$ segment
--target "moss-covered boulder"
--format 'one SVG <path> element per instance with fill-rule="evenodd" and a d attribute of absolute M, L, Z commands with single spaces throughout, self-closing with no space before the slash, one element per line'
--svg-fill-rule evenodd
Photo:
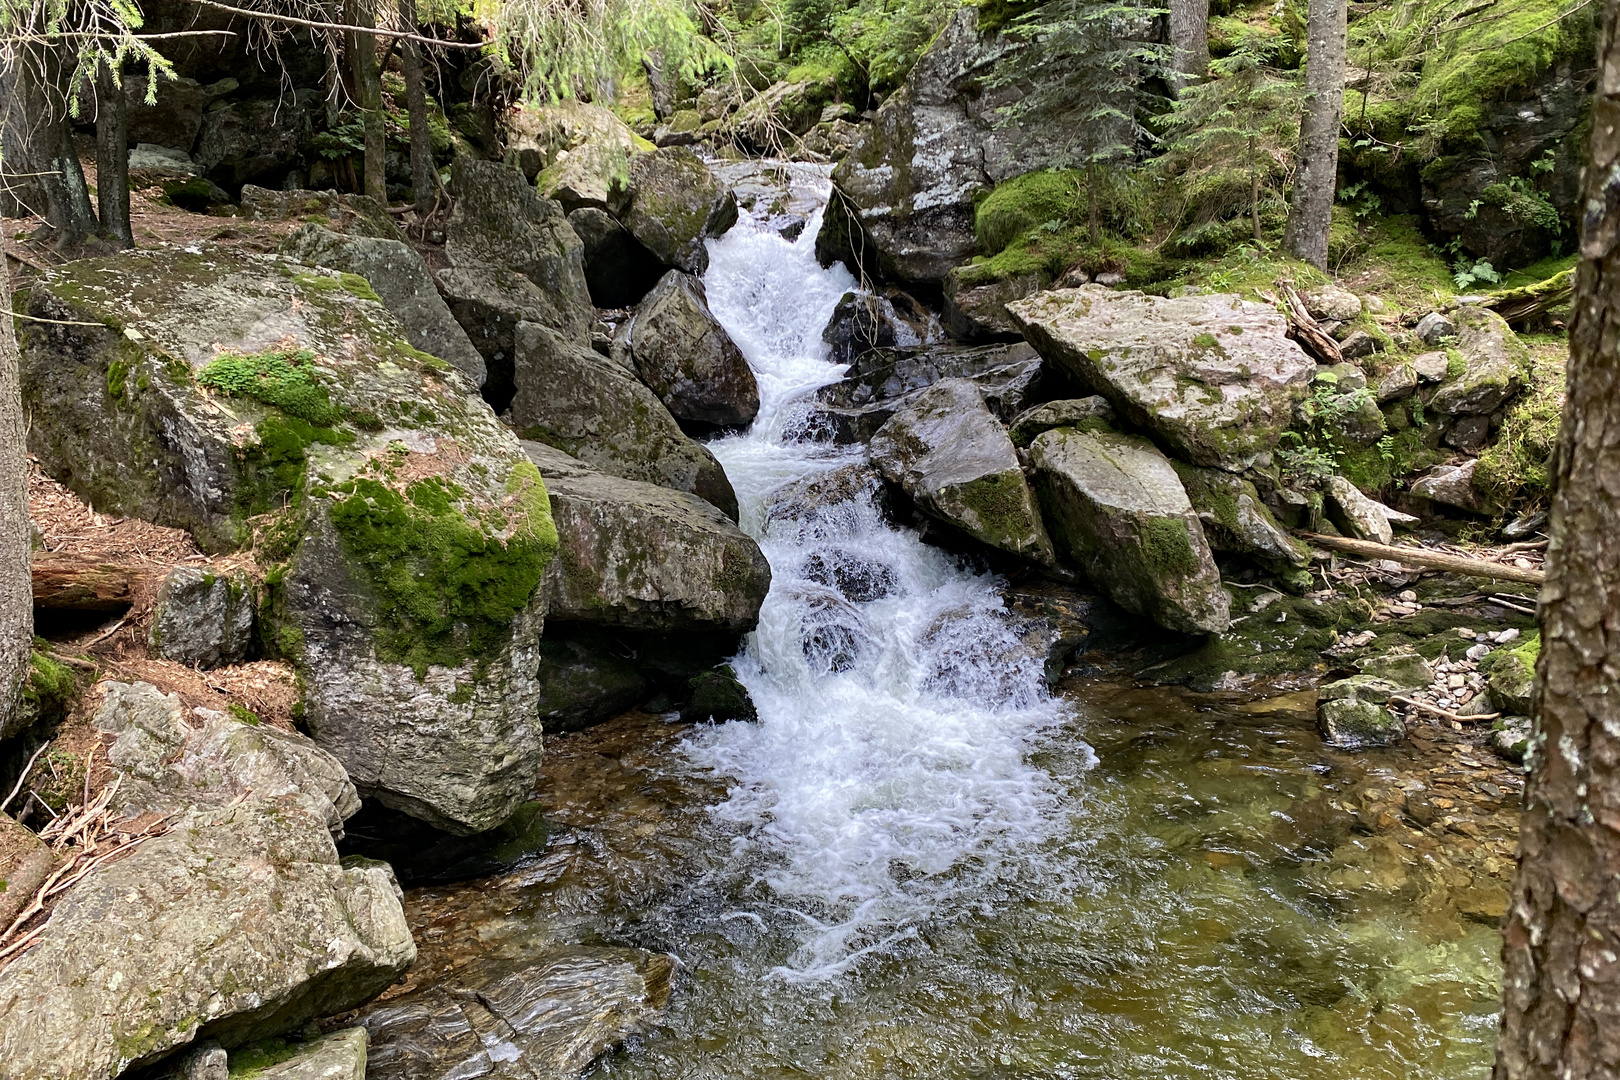
<path fill-rule="evenodd" d="M 602 472 L 552 447 L 526 441 L 524 449 L 545 478 L 559 537 L 559 555 L 545 585 L 552 618 L 663 633 L 719 631 L 739 635 L 753 628 L 771 579 L 769 566 L 756 543 L 710 503 L 694 495 Z"/>
<path fill-rule="evenodd" d="M 1192 634 L 1221 633 L 1228 627 L 1230 604 L 1199 519 L 1173 467 L 1160 451 L 1145 439 L 1099 428 L 1057 428 L 1036 437 L 1029 451 L 1046 523 L 1059 555 L 1081 568 L 1096 586 L 1127 610 L 1148 616 L 1169 629 Z"/>
<path fill-rule="evenodd" d="M 1528 715 L 1533 711 L 1535 667 L 1540 645 L 1539 635 L 1533 635 L 1516 648 L 1499 651 L 1487 658 L 1489 663 L 1488 686 L 1491 699 L 1498 709 L 1509 714 Z"/>
<path fill-rule="evenodd" d="M 1534 739 L 1534 726 L 1531 717 L 1519 715 L 1502 717 L 1493 723 L 1488 739 L 1490 747 L 1504 759 L 1515 764 L 1525 764 Z"/>
<path fill-rule="evenodd" d="M 837 93 L 836 83 L 829 76 L 792 81 L 780 81 L 756 94 L 745 103 L 731 119 L 730 129 L 735 139 L 750 151 L 767 155 L 780 152 L 793 143 L 795 137 L 809 132 L 819 121 L 824 107 Z"/>
<path fill-rule="evenodd" d="M 637 135 L 607 107 L 575 100 L 565 100 L 542 106 L 519 106 L 505 116 L 508 156 L 523 160 L 531 154 L 539 171 L 535 178 L 540 194 L 561 203 L 568 213 L 585 205 L 606 209 L 621 199 L 629 179 L 630 163 L 637 155 L 653 150 L 653 144 Z"/>
<path fill-rule="evenodd" d="M 752 722 L 758 719 L 757 710 L 745 686 L 737 679 L 735 671 L 727 664 L 696 675 L 689 682 L 691 696 L 681 710 L 681 721 L 689 723 L 722 723 L 734 721 Z"/>
<path fill-rule="evenodd" d="M 737 221 L 738 209 L 734 195 L 689 147 L 666 147 L 637 157 L 630 163 L 628 203 L 616 211 L 620 221 L 633 237 L 667 266 L 700 275 L 709 267 L 706 240 L 723 234 Z"/>
<path fill-rule="evenodd" d="M 1251 481 L 1223 470 L 1204 468 L 1172 462 L 1188 497 L 1203 524 L 1205 534 L 1212 548 L 1247 556 L 1280 568 L 1306 566 L 1309 561 L 1309 549 L 1304 543 L 1292 537 L 1276 520 Z"/>
<path fill-rule="evenodd" d="M 524 322 L 515 335 L 516 394 L 511 405 L 511 421 L 521 437 L 551 445 L 606 473 L 698 495 L 735 520 L 738 511 L 735 492 L 718 462 L 706 448 L 687 437 L 661 401 L 629 371 L 586 346 L 566 339 L 547 327 Z"/>
<path fill-rule="evenodd" d="M 1040 434 L 1058 427 L 1079 427 L 1094 421 L 1111 428 L 1115 422 L 1115 413 L 1107 400 L 1098 394 L 1083 398 L 1062 399 L 1043 403 L 1017 414 L 1008 424 L 1009 434 L 1015 446 L 1028 447 Z"/>
<path fill-rule="evenodd" d="M 240 571 L 218 573 L 208 568 L 184 565 L 173 568 L 164 580 L 154 601 L 148 640 L 154 654 L 189 667 L 212 668 L 245 660 L 253 641 L 258 593 L 247 573 Z"/>
<path fill-rule="evenodd" d="M 1384 705 L 1355 696 L 1348 695 L 1331 699 L 1321 699 L 1318 704 L 1318 724 L 1324 738 L 1333 745 L 1352 750 L 1391 746 L 1403 740 L 1406 734 L 1404 723 Z"/>
<path fill-rule="evenodd" d="M 1463 362 L 1462 370 L 1440 387 L 1431 400 L 1431 406 L 1438 412 L 1453 416 L 1490 414 L 1524 389 L 1531 367 L 1530 352 L 1500 315 L 1483 308 L 1465 305 L 1452 314 L 1457 329 L 1456 350 Z"/>
<path fill-rule="evenodd" d="M 277 1041 L 272 1054 L 253 1046 L 231 1057 L 229 1073 L 258 1080 L 365 1080 L 368 1038 L 364 1029 L 356 1027 L 337 1030 L 310 1040 Z"/>
<path fill-rule="evenodd" d="M 737 346 L 709 309 L 702 281 L 681 271 L 670 271 L 638 306 L 628 336 L 631 355 L 643 382 L 652 390 L 678 420 L 715 428 L 739 428 L 751 424 L 759 410 L 759 390 L 754 374 Z"/>
<path fill-rule="evenodd" d="M 0 971 L 0 1056 L 8 1075 L 60 1080 L 118 1076 L 130 1067 L 146 1065 L 195 1040 L 214 1039 L 227 1048 L 296 1030 L 312 1019 L 358 1006 L 394 981 L 416 957 L 397 884 L 386 865 L 342 866 L 329 827 L 359 805 L 336 762 L 300 736 L 248 727 L 220 714 L 199 717 L 146 684 L 111 684 L 96 723 L 100 730 L 115 737 L 108 758 L 123 775 L 117 805 L 125 812 L 168 817 L 169 828 L 116 861 L 100 863 L 60 898 L 37 943 Z"/>
<path fill-rule="evenodd" d="M 978 388 L 967 379 L 953 378 L 941 381 L 909 398 L 871 438 L 870 458 L 889 481 L 898 485 L 926 512 L 991 547 L 1044 564 L 1054 563 L 1052 546 L 1041 520 L 1040 512 L 1007 432 L 986 406 Z"/>
<path fill-rule="evenodd" d="M 254 536 L 272 588 L 267 639 L 300 669 L 311 733 L 341 760 L 363 792 L 453 830 L 476 831 L 496 823 L 526 796 L 541 756 L 540 732 L 533 716 L 535 647 L 544 610 L 539 586 L 556 546 L 548 503 L 538 472 L 459 371 L 406 343 L 402 328 L 359 277 L 321 272 L 278 258 L 166 250 L 67 265 L 41 278 L 30 293 L 29 311 L 52 320 L 23 335 L 23 381 L 35 453 L 44 468 L 102 509 L 190 530 L 206 548 L 232 549 Z"/>
<path fill-rule="evenodd" d="M 1124 418 L 1152 434 L 1180 456 L 1194 464 L 1240 470 L 1271 451 L 1293 420 L 1295 406 L 1305 398 L 1317 367 L 1287 335 L 1287 321 L 1272 307 L 1221 294 L 1161 298 L 1137 292 L 1114 292 L 1102 286 L 1091 285 L 1047 292 L 1008 305 L 1009 312 L 1026 337 L 1045 359 L 1109 400 Z"/>

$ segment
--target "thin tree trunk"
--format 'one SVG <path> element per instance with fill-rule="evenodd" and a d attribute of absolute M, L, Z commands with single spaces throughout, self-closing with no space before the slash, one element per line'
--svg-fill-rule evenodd
<path fill-rule="evenodd" d="M 400 46 L 410 128 L 410 160 L 414 201 L 418 220 L 425 221 L 436 203 L 438 185 L 432 152 L 421 43 L 405 39 Z M 404 29 L 412 31 L 417 29 L 416 0 L 399 0 L 399 13 Z"/>
<path fill-rule="evenodd" d="M 1256 242 L 1262 242 L 1263 238 L 1259 211 L 1260 181 L 1260 172 L 1257 152 L 1256 139 L 1251 135 L 1249 143 L 1251 178 L 1251 218 L 1253 230 L 1253 237 Z"/>
<path fill-rule="evenodd" d="M 386 207 L 386 149 L 381 97 L 381 74 L 374 33 L 353 32 L 348 36 L 351 70 L 358 105 L 362 111 L 364 127 L 364 192 Z M 371 27 L 375 25 L 374 13 L 365 0 L 349 0 L 345 7 L 349 25 Z"/>
<path fill-rule="evenodd" d="M 22 115 L 27 126 L 24 136 L 27 146 L 27 170 L 36 174 L 46 198 L 46 218 L 64 244 L 74 245 L 97 233 L 99 226 L 73 140 L 63 76 L 56 47 L 24 47 L 19 65 L 18 91 L 23 99 Z"/>
<path fill-rule="evenodd" d="M 12 318 L 0 316 L 0 717 L 13 716 L 28 672 L 33 635 L 33 610 L 30 562 L 32 545 L 27 502 L 26 450 L 19 377 L 19 359 Z M 12 294 L 9 269 L 0 257 L 0 284 L 5 285 L 6 309 Z"/>
<path fill-rule="evenodd" d="M 103 233 L 123 248 L 132 248 L 134 244 L 130 216 L 127 121 L 125 94 L 120 73 L 104 67 L 96 77 L 97 110 L 96 119 L 98 202 Z"/>
<path fill-rule="evenodd" d="M 1550 539 L 1540 605 L 1542 645 L 1537 667 L 1537 714 L 1520 836 L 1520 863 L 1504 928 L 1504 1013 L 1494 1075 L 1497 1080 L 1609 1080 L 1620 1075 L 1620 660 L 1620 312 L 1620 204 L 1605 194 L 1620 161 L 1620 56 L 1615 5 L 1609 4 L 1604 21 L 1584 204 L 1589 210 L 1583 232 L 1573 311 L 1565 409 L 1555 457 Z"/>
<path fill-rule="evenodd" d="M 1088 160 L 1087 171 L 1088 211 L 1090 241 L 1094 248 L 1100 245 L 1100 215 L 1096 179 L 1096 166 L 1094 160 Z"/>
<path fill-rule="evenodd" d="M 1285 247 L 1292 255 L 1319 267 L 1326 266 L 1331 215 L 1336 189 L 1339 131 L 1341 122 L 1347 46 L 1346 29 L 1346 0 L 1309 0 L 1307 31 L 1306 109 L 1301 126 L 1299 166 L 1295 179 L 1292 205 L 1285 237 Z"/>
<path fill-rule="evenodd" d="M 1209 0 L 1170 0 L 1168 14 L 1170 44 L 1172 52 L 1169 82 L 1172 93 L 1178 96 L 1187 83 L 1200 81 L 1207 73 L 1210 60 L 1208 36 Z"/>

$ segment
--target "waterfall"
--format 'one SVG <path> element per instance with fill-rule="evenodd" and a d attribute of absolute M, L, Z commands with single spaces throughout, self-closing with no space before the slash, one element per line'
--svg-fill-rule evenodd
<path fill-rule="evenodd" d="M 731 779 L 728 798 L 713 812 L 735 835 L 730 865 L 752 883 L 758 906 L 734 915 L 792 926 L 795 945 L 773 974 L 791 981 L 833 979 L 873 952 L 893 948 L 935 920 L 985 903 L 986 885 L 1017 871 L 1035 846 L 1065 826 L 1062 804 L 1052 777 L 1027 761 L 1035 737 L 1060 718 L 1060 707 L 1044 690 L 1041 664 L 1014 636 L 994 578 L 962 569 L 956 559 L 887 524 L 868 491 L 808 515 L 768 515 L 772 493 L 783 486 L 864 461 L 863 448 L 834 448 L 799 437 L 805 398 L 843 373 L 829 361 L 820 334 L 842 294 L 858 287 L 844 267 L 820 268 L 813 253 L 820 209 L 794 241 L 784 239 L 766 213 L 749 213 L 711 248 L 705 283 L 711 308 L 744 353 L 760 384 L 762 411 L 750 432 L 710 444 L 738 492 L 743 527 L 758 540 L 773 570 L 773 585 L 735 669 L 756 703 L 760 720 L 699 729 L 683 746 L 691 763 Z M 829 187 L 824 171 L 794 166 L 794 176 L 824 203 Z"/>

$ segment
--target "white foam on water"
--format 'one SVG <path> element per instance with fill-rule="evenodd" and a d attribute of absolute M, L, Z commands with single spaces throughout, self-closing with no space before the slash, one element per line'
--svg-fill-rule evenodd
<path fill-rule="evenodd" d="M 793 405 L 841 376 L 820 336 L 839 299 L 858 285 L 844 267 L 821 268 L 813 255 L 820 212 L 791 243 L 759 219 L 746 217 L 711 247 L 705 282 L 710 305 L 759 376 L 760 418 L 748 433 L 710 444 L 740 496 L 743 527 L 758 539 L 774 573 L 758 626 L 735 665 L 759 712 L 758 723 L 731 723 L 699 730 L 684 745 L 690 760 L 734 780 L 715 816 L 736 830 L 731 863 L 765 892 L 760 910 L 777 922 L 801 922 L 796 949 L 773 974 L 788 980 L 826 980 L 914 936 L 928 921 L 985 903 L 987 881 L 1014 873 L 1066 822 L 1052 778 L 1027 760 L 1036 736 L 1060 718 L 1060 705 L 1045 693 L 1040 660 L 1018 646 L 993 578 L 961 569 L 954 558 L 889 525 L 868 497 L 766 522 L 769 495 L 784 484 L 863 460 L 860 448 L 839 451 L 794 437 L 799 414 Z M 808 179 L 828 191 L 824 174 L 807 172 Z"/>

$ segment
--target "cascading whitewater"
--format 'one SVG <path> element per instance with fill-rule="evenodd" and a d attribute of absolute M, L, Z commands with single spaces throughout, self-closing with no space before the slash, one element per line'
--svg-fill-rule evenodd
<path fill-rule="evenodd" d="M 837 451 L 796 436 L 802 426 L 796 403 L 843 372 L 828 361 L 821 333 L 840 297 L 857 286 L 844 268 L 822 269 L 813 256 L 819 211 L 795 241 L 785 240 L 763 216 L 746 217 L 711 247 L 706 283 L 711 308 L 741 349 L 759 379 L 762 408 L 751 432 L 712 444 L 742 502 L 742 526 L 757 538 L 773 570 L 773 586 L 737 670 L 760 711 L 757 724 L 731 723 L 696 733 L 686 745 L 691 761 L 735 780 L 716 816 L 737 830 L 732 864 L 768 890 L 761 909 L 739 915 L 802 921 L 798 947 L 775 974 L 786 979 L 828 979 L 867 955 L 913 935 L 926 921 L 983 901 L 985 880 L 1013 872 L 1022 854 L 1051 835 L 1064 819 L 1050 776 L 1026 762 L 1033 737 L 1061 715 L 1044 688 L 1040 663 L 1017 646 L 993 579 L 961 570 L 956 560 L 887 524 L 867 493 L 811 513 L 766 515 L 771 493 L 790 482 L 862 461 L 860 449 Z M 800 168 L 796 175 L 824 200 L 829 187 L 823 173 Z"/>

